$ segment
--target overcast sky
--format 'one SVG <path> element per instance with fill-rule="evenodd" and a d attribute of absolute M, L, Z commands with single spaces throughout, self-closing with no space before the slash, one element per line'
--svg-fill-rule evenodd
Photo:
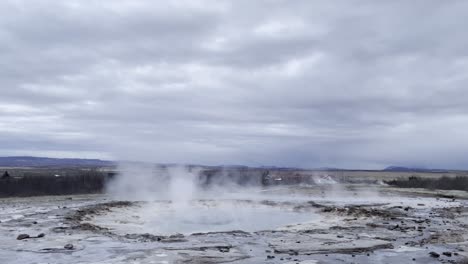
<path fill-rule="evenodd" d="M 417 166 L 431 168 L 468 168 L 468 1 L 372 1 L 311 1 L 307 0 L 235 1 L 7 1 L 0 1 L 0 156 L 22 155 L 118 159 L 178 163 L 268 165 L 313 167 L 380 168 L 390 165 Z"/>

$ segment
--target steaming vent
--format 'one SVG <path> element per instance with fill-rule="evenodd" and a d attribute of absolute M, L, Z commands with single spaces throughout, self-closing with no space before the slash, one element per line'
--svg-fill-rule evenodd
<path fill-rule="evenodd" d="M 330 177 L 296 174 L 292 176 L 284 175 L 275 175 L 267 170 L 237 169 L 203 169 L 198 167 L 164 166 L 155 167 L 138 164 L 123 164 L 120 169 L 120 173 L 109 182 L 108 192 L 116 198 L 137 201 L 137 206 L 117 209 L 105 215 L 96 216 L 93 220 L 93 224 L 97 224 L 119 232 L 140 232 L 144 230 L 153 234 L 164 235 L 178 233 L 188 234 L 198 232 L 226 231 L 237 230 L 252 231 L 276 229 L 289 224 L 310 220 L 312 215 L 311 211 L 298 210 L 292 203 L 283 204 L 280 197 L 269 197 L 268 189 L 301 182 L 308 184 L 325 184 L 334 182 Z"/>

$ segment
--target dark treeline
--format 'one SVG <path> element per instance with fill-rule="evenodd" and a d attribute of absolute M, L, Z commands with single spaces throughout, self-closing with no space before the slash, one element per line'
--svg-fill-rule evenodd
<path fill-rule="evenodd" d="M 424 178 L 416 176 L 412 176 L 407 179 L 399 179 L 386 182 L 387 184 L 403 188 L 424 188 L 428 189 L 451 190 L 457 190 L 468 191 L 468 176 L 460 176 L 452 177 L 444 176 L 440 178 Z"/>
<path fill-rule="evenodd" d="M 292 171 L 275 170 L 277 171 L 263 169 L 249 168 L 220 168 L 216 169 L 211 169 L 200 172 L 200 182 L 202 186 L 234 184 L 242 186 L 263 186 L 286 185 L 309 184 L 314 183 L 313 174 L 308 174 L 300 173 L 290 170 Z M 279 175 L 278 172 L 284 172 Z"/>
<path fill-rule="evenodd" d="M 73 168 L 48 168 L 20 169 L 16 168 L 0 173 L 0 197 L 29 196 L 85 194 L 102 193 L 105 189 L 107 183 L 118 174 L 114 171 L 101 171 L 96 168 L 81 169 Z M 198 183 L 204 187 L 224 185 L 257 186 L 285 185 L 294 184 L 309 183 L 313 182 L 312 175 L 296 173 L 297 172 L 285 172 L 280 175 L 264 169 L 236 168 L 218 168 L 214 169 L 208 169 L 200 171 Z M 157 170 L 154 176 L 159 178 L 161 184 L 168 180 L 169 175 L 164 174 L 162 170 Z"/>
<path fill-rule="evenodd" d="M 28 174 L 18 177 L 13 177 L 7 172 L 4 173 L 0 179 L 0 197 L 19 196 L 57 195 L 81 194 L 98 193 L 102 192 L 109 177 L 108 173 L 95 170 L 84 170 L 73 173 L 73 175 L 63 176 L 56 174 L 42 172 L 41 175 Z"/>
<path fill-rule="evenodd" d="M 258 185 L 262 184 L 262 180 L 264 176 L 268 174 L 268 171 L 260 169 L 253 169 L 245 168 L 239 167 L 241 168 L 222 168 L 210 169 L 204 170 L 199 173 L 199 183 L 203 186 L 234 184 L 245 186 L 252 185 L 258 186 Z"/>

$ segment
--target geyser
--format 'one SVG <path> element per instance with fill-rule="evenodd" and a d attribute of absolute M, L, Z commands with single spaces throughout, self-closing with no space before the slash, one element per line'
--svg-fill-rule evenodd
<path fill-rule="evenodd" d="M 93 223 L 101 226 L 108 227 L 117 232 L 126 233 L 138 233 L 147 232 L 152 234 L 163 235 L 178 233 L 188 234 L 197 232 L 228 231 L 234 230 L 253 231 L 275 229 L 288 224 L 311 220 L 314 216 L 310 211 L 305 212 L 296 210 L 290 206 L 277 206 L 271 201 L 279 197 L 271 197 L 264 193 L 261 185 L 245 181 L 240 185 L 236 178 L 222 171 L 217 176 L 210 175 L 210 186 L 205 185 L 206 179 L 199 168 L 175 166 L 169 167 L 161 167 L 141 166 L 141 164 L 122 164 L 121 169 L 121 174 L 109 187 L 109 191 L 117 200 L 128 199 L 140 201 L 136 207 L 114 209 L 110 214 L 95 217 Z"/>

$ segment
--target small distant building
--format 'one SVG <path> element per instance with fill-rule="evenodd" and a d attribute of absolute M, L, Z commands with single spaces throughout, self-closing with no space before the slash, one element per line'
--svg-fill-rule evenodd
<path fill-rule="evenodd" d="M 9 173 L 7 172 L 9 171 L 5 171 L 2 176 L 1 179 L 9 179 L 10 177 Z"/>

